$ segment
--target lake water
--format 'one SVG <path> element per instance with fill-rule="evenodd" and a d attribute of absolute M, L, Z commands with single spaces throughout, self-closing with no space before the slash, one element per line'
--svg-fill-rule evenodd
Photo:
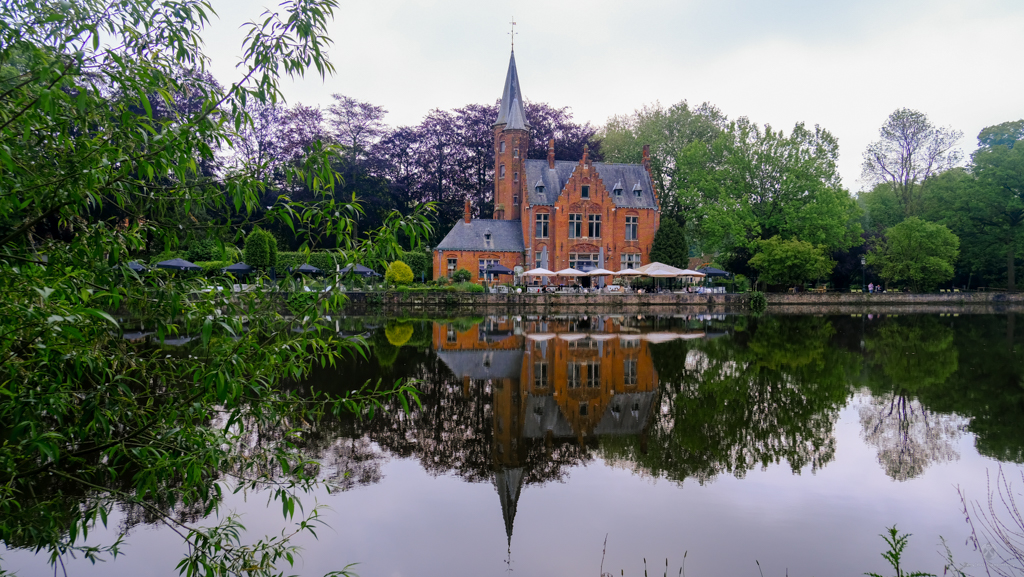
<path fill-rule="evenodd" d="M 685 559 L 685 575 L 856 575 L 891 572 L 879 554 L 886 548 L 878 534 L 891 524 L 911 534 L 903 568 L 943 574 L 942 536 L 971 573 L 984 574 L 981 555 L 970 547 L 958 487 L 971 499 L 986 500 L 988 479 L 1001 468 L 1018 492 L 1024 454 L 1024 357 L 1013 315 L 786 316 L 698 315 L 667 317 L 607 314 L 579 316 L 506 316 L 439 320 L 345 319 L 348 330 L 367 334 L 373 352 L 347 366 L 318 370 L 296 388 L 338 393 L 372 380 L 417 379 L 423 405 L 406 415 L 397 408 L 366 423 L 350 419 L 323 422 L 307 440 L 306 452 L 325 463 L 325 487 L 303 501 L 329 506 L 318 540 L 303 538 L 304 557 L 290 573 L 319 575 L 355 562 L 361 576 L 531 575 L 556 576 L 643 575 L 645 558 L 649 575 L 678 575 Z M 130 531 L 124 557 L 98 566 L 70 560 L 68 575 L 171 575 L 184 550 L 180 540 L 167 530 L 139 523 Z M 229 497 L 224 509 L 240 511 L 250 535 L 278 534 L 284 526 L 279 504 L 259 493 Z M 6 551 L 2 568 L 26 576 L 54 574 L 43 558 L 24 551 Z M 122 515 L 110 525 L 136 523 Z"/>

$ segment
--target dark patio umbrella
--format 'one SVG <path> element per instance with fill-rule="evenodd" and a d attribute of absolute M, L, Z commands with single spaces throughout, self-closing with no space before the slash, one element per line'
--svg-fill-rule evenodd
<path fill-rule="evenodd" d="M 366 277 L 375 276 L 381 276 L 377 273 L 369 268 L 359 264 L 352 265 L 348 265 L 340 270 L 340 274 L 344 275 L 350 272 Z"/>
<path fill-rule="evenodd" d="M 149 269 L 136 261 L 130 261 L 127 265 L 130 269 L 139 273 L 145 272 Z"/>
<path fill-rule="evenodd" d="M 203 271 L 202 267 L 180 258 L 176 258 L 169 260 L 160 262 L 155 265 L 158 268 L 171 270 L 192 271 Z"/>
<path fill-rule="evenodd" d="M 306 274 L 322 274 L 322 270 L 307 263 L 293 269 L 289 267 L 289 272 L 293 273 Z"/>
<path fill-rule="evenodd" d="M 730 276 L 730 273 L 713 267 L 704 267 L 697 270 L 709 277 L 726 277 Z"/>
<path fill-rule="evenodd" d="M 222 272 L 226 273 L 230 273 L 236 275 L 242 275 L 251 274 L 254 270 L 252 266 L 248 265 L 243 262 L 239 262 L 222 269 Z"/>
<path fill-rule="evenodd" d="M 512 270 L 502 265 L 498 264 L 494 264 L 486 269 L 484 272 L 489 274 L 508 275 L 514 274 Z"/>

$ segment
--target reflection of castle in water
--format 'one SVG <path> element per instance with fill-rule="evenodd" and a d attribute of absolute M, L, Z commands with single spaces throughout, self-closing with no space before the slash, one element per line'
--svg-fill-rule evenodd
<path fill-rule="evenodd" d="M 487 320 L 464 331 L 451 324 L 435 324 L 433 342 L 438 356 L 462 382 L 463 394 L 468 396 L 475 390 L 491 395 L 493 410 L 492 464 L 509 541 L 517 503 L 522 488 L 528 441 L 542 440 L 549 448 L 555 439 L 577 439 L 581 445 L 595 435 L 643 435 L 650 420 L 658 389 L 658 377 L 653 365 L 649 342 L 657 339 L 624 325 L 619 318 L 533 320 L 512 317 Z"/>

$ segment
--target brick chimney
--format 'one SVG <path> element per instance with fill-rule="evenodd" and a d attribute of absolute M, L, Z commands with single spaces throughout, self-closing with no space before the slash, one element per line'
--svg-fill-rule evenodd
<path fill-rule="evenodd" d="M 471 220 L 471 208 L 470 201 L 468 198 L 465 200 L 464 215 L 464 220 L 466 224 L 470 224 Z"/>
<path fill-rule="evenodd" d="M 589 148 L 587 144 L 585 144 L 583 150 L 583 155 L 581 163 L 586 166 L 589 162 Z"/>
<path fill-rule="evenodd" d="M 555 139 L 549 139 L 547 154 L 549 169 L 554 169 L 555 165 L 554 140 Z"/>

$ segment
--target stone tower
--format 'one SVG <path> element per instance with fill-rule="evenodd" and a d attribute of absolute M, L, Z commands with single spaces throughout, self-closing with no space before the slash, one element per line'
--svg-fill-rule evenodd
<path fill-rule="evenodd" d="M 530 139 L 530 127 L 526 120 L 522 93 L 517 73 L 514 53 L 512 51 L 497 119 L 493 126 L 494 136 L 495 166 L 494 219 L 503 220 L 521 220 L 521 206 L 525 201 L 526 188 L 525 183 L 525 162 Z"/>

